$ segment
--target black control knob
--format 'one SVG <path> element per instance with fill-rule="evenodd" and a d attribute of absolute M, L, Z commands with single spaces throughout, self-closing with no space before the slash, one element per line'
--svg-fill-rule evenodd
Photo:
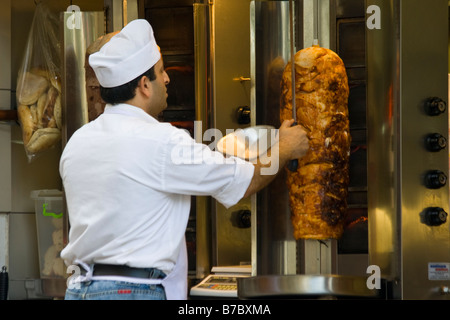
<path fill-rule="evenodd" d="M 250 115 L 251 115 L 251 111 L 249 106 L 241 106 L 240 108 L 239 106 L 236 112 L 237 120 L 238 124 L 249 124 L 251 120 Z"/>
<path fill-rule="evenodd" d="M 425 186 L 428 188 L 433 189 L 437 189 L 442 187 L 446 185 L 447 177 L 442 171 L 436 170 L 429 170 L 425 175 Z"/>
<path fill-rule="evenodd" d="M 251 211 L 249 210 L 244 210 L 241 212 L 240 219 L 240 224 L 241 224 L 243 228 L 247 228 L 251 227 Z"/>
<path fill-rule="evenodd" d="M 447 144 L 447 140 L 445 137 L 438 133 L 433 133 L 426 136 L 425 141 L 426 146 L 427 150 L 428 150 L 432 152 L 436 152 L 446 148 Z"/>
<path fill-rule="evenodd" d="M 247 209 L 242 209 L 244 210 L 240 210 L 233 212 L 232 211 L 231 218 L 232 224 L 234 227 L 241 228 L 247 228 L 251 227 L 251 211 Z"/>
<path fill-rule="evenodd" d="M 441 114 L 445 112 L 447 108 L 447 105 L 445 101 L 440 98 L 436 97 L 431 97 L 433 98 L 428 98 L 425 103 L 425 110 L 428 115 L 432 116 L 436 116 Z"/>
<path fill-rule="evenodd" d="M 446 222 L 447 221 L 447 217 L 448 215 L 443 208 L 437 207 L 430 207 L 426 209 L 425 210 L 423 214 L 424 221 L 427 225 L 432 226 L 438 226 Z"/>

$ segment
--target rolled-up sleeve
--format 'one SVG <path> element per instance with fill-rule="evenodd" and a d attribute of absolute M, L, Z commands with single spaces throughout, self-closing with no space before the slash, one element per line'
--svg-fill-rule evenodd
<path fill-rule="evenodd" d="M 165 148 L 164 153 L 165 158 L 162 176 L 163 189 L 167 192 L 192 195 L 205 196 L 212 196 L 227 208 L 237 203 L 244 195 L 252 179 L 254 172 L 254 164 L 235 157 L 226 158 L 220 153 L 212 150 L 207 146 L 203 144 L 197 143 L 185 132 L 181 130 L 173 134 Z"/>

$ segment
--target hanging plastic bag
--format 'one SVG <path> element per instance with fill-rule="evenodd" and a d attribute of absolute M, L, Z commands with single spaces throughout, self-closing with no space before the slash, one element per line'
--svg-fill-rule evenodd
<path fill-rule="evenodd" d="M 23 140 L 29 163 L 38 155 L 60 143 L 62 123 L 61 104 L 61 58 L 59 38 L 59 26 L 58 15 L 50 11 L 45 2 L 38 2 L 36 7 L 21 68 L 18 73 L 16 92 L 18 117 L 22 130 Z"/>

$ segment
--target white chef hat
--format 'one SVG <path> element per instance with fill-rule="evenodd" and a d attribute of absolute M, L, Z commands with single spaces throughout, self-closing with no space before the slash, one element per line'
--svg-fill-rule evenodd
<path fill-rule="evenodd" d="M 110 39 L 98 52 L 94 53 L 89 56 L 89 63 L 93 69 L 101 86 L 107 88 L 116 87 L 125 84 L 139 76 L 156 64 L 161 57 L 159 49 L 156 43 L 151 25 L 145 19 L 138 19 L 132 21 L 128 24 L 117 34 Z"/>

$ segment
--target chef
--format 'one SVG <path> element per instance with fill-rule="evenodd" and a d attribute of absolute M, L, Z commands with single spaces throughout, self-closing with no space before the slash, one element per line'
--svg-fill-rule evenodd
<path fill-rule="evenodd" d="M 225 158 L 205 145 L 196 143 L 185 130 L 178 129 L 167 123 L 160 123 L 155 119 L 167 106 L 167 85 L 170 80 L 164 68 L 163 61 L 150 24 L 145 20 L 138 19 L 131 22 L 99 50 L 88 58 L 101 86 L 101 95 L 107 104 L 103 114 L 74 133 L 63 150 L 60 162 L 60 172 L 64 186 L 70 225 L 69 242 L 60 254 L 71 270 L 79 270 L 76 277 L 70 276 L 65 299 L 187 299 L 187 265 L 184 235 L 189 215 L 191 195 L 212 196 L 226 207 L 236 204 L 239 200 L 256 192 L 268 184 L 275 176 L 261 174 L 262 163 L 253 164 L 237 158 Z M 305 131 L 298 126 L 291 127 L 294 121 L 285 121 L 280 128 L 278 146 L 280 168 L 290 160 L 302 157 L 309 148 Z M 176 150 L 186 149 L 194 151 L 194 158 L 203 161 L 172 161 Z M 216 161 L 220 156 L 225 161 Z"/>

